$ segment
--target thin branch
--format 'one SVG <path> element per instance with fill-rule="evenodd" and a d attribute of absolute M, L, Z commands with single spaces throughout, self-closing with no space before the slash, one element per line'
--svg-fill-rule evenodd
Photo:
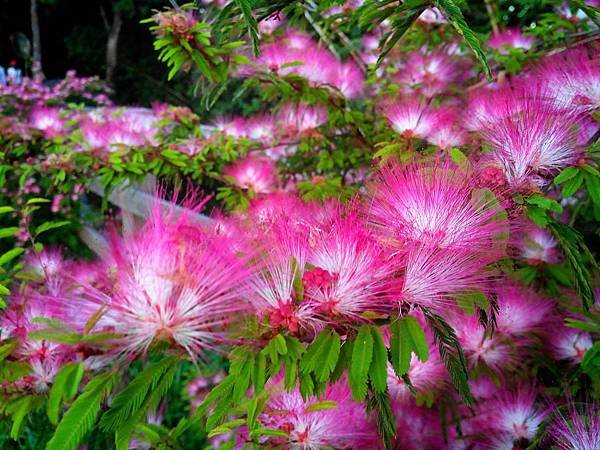
<path fill-rule="evenodd" d="M 490 23 L 492 28 L 493 34 L 498 34 L 499 32 L 499 28 L 498 23 L 496 17 L 496 9 L 493 0 L 485 0 L 485 4 L 488 15 L 490 19 Z"/>
<path fill-rule="evenodd" d="M 339 59 L 341 58 L 337 51 L 333 43 L 326 34 L 322 27 L 314 20 L 309 11 L 305 7 L 304 14 L 305 18 L 314 29 L 317 33 L 323 42 L 325 42 L 330 51 Z M 316 7 L 313 3 L 311 6 Z M 306 3 L 312 3 L 311 1 Z"/>

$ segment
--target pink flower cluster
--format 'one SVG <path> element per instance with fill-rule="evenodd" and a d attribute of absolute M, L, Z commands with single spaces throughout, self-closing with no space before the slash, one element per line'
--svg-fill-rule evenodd
<path fill-rule="evenodd" d="M 253 76 L 263 72 L 272 72 L 281 76 L 293 74 L 301 76 L 313 85 L 330 88 L 349 98 L 359 97 L 364 92 L 364 74 L 358 65 L 350 60 L 343 62 L 338 60 L 332 53 L 315 42 L 309 35 L 296 31 L 290 30 L 276 40 L 262 45 L 260 56 L 253 59 L 251 64 L 240 68 L 239 75 L 245 77 Z"/>
<path fill-rule="evenodd" d="M 463 419 L 463 437 L 451 432 L 449 438 L 484 445 L 512 445 L 535 437 L 548 413 L 533 383 L 516 375 L 535 351 L 553 358 L 575 363 L 592 344 L 590 333 L 563 327 L 564 312 L 554 302 L 503 278 L 490 267 L 510 252 L 510 222 L 491 192 L 478 187 L 473 175 L 444 162 L 404 165 L 392 164 L 379 171 L 364 198 L 348 205 L 305 203 L 292 194 L 274 193 L 255 198 L 247 212 L 206 222 L 197 215 L 200 206 L 187 199 L 186 209 L 165 207 L 157 200 L 146 223 L 138 230 L 129 230 L 122 236 L 111 232 L 97 262 L 67 261 L 55 251 L 46 251 L 28 259 L 34 281 L 20 294 L 16 294 L 1 319 L 2 339 L 14 339 L 18 347 L 11 358 L 31 364 L 30 375 L 4 388 L 23 391 L 48 389 L 61 366 L 70 361 L 83 361 L 91 371 L 146 354 L 156 344 L 188 355 L 193 361 L 201 360 L 207 352 L 236 341 L 232 334 L 246 315 L 254 316 L 264 328 L 289 334 L 308 342 L 327 325 L 335 328 L 341 334 L 374 318 L 411 313 L 425 329 L 432 351 L 426 363 L 412 357 L 408 373 L 412 386 L 425 401 L 451 394 L 449 375 L 435 350 L 434 337 L 419 309 L 425 307 L 444 317 L 454 328 L 472 372 L 493 374 L 493 382 L 481 375 L 472 381 L 475 407 L 458 411 Z M 303 445 L 309 448 L 377 448 L 374 429 L 362 405 L 351 400 L 345 379 L 329 387 L 324 397 L 336 407 L 313 410 L 297 391 L 285 392 L 276 377 L 266 386 L 271 395 L 260 419 L 268 426 L 286 432 L 288 437 L 264 438 L 271 445 Z M 430 431 L 442 418 L 433 410 L 414 405 L 408 386 L 389 368 L 388 387 L 400 428 L 411 432 L 398 434 L 398 444 L 413 448 L 444 448 L 438 432 Z M 460 299 L 475 295 L 494 299 L 497 305 L 495 333 L 491 334 Z M 74 345 L 55 343 L 35 335 L 50 322 L 73 332 L 107 337 Z M 190 394 L 201 394 L 205 381 L 198 381 Z"/>
<path fill-rule="evenodd" d="M 467 99 L 440 95 L 444 88 L 430 92 L 428 86 L 449 86 L 445 75 L 450 64 L 445 63 L 432 70 L 431 75 L 419 80 L 414 89 L 409 89 L 395 100 L 386 99 L 382 109 L 392 128 L 405 139 L 423 139 L 443 150 L 468 144 L 477 149 L 487 145 L 491 151 L 478 157 L 473 154 L 477 170 L 488 180 L 495 179 L 498 185 L 509 185 L 512 189 L 530 191 L 545 185 L 565 167 L 577 164 L 584 155 L 583 147 L 600 126 L 590 118 L 590 113 L 598 109 L 600 95 L 598 91 L 600 70 L 596 47 L 573 49 L 544 59 L 510 81 L 471 90 Z M 408 72 L 400 70 L 398 77 L 405 79 L 414 69 Z M 436 103 L 422 98 L 436 94 Z M 423 57 L 414 53 L 409 58 Z M 457 70 L 451 69 L 447 73 L 456 74 Z"/>
<path fill-rule="evenodd" d="M 70 101 L 79 101 L 86 102 L 101 106 L 111 104 L 108 96 L 110 92 L 98 77 L 77 77 L 75 71 L 68 71 L 64 79 L 53 85 L 49 85 L 24 76 L 20 84 L 14 84 L 0 85 L 0 113 L 7 112 L 14 110 L 19 113 L 28 111 L 33 106 L 55 105 L 64 106 Z"/>

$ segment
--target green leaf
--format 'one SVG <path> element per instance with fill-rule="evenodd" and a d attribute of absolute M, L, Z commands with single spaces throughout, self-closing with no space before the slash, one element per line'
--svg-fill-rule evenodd
<path fill-rule="evenodd" d="M 234 0 L 234 2 L 240 9 L 249 34 L 251 39 L 254 56 L 258 56 L 260 52 L 259 43 L 259 38 L 257 24 L 256 20 L 252 14 L 252 3 L 248 0 Z"/>
<path fill-rule="evenodd" d="M 15 247 L 7 252 L 0 256 L 0 266 L 2 266 L 9 262 L 20 255 L 24 252 L 24 248 L 20 247 Z"/>
<path fill-rule="evenodd" d="M 82 394 L 78 397 L 65 414 L 55 430 L 54 434 L 46 446 L 46 450 L 76 450 L 79 444 L 96 421 L 102 403 L 106 395 L 112 388 L 116 379 L 115 373 L 111 372 L 107 372 L 97 376 L 91 380 L 86 386 Z"/>
<path fill-rule="evenodd" d="M 83 376 L 84 370 L 83 362 L 77 363 L 70 363 L 64 366 L 58 373 L 50 390 L 47 405 L 47 414 L 52 424 L 58 424 L 60 408 L 62 401 L 72 399 L 76 394 L 80 382 Z"/>
<path fill-rule="evenodd" d="M 451 0 L 434 0 L 433 4 L 446 14 L 450 23 L 455 29 L 464 39 L 467 44 L 475 54 L 476 58 L 480 61 L 483 66 L 487 79 L 491 81 L 492 79 L 492 73 L 478 38 L 465 21 L 462 11 L 455 1 Z"/>
<path fill-rule="evenodd" d="M 356 401 L 361 401 L 366 397 L 367 391 L 367 387 L 368 375 L 373 355 L 373 337 L 371 331 L 371 327 L 367 325 L 363 325 L 359 330 L 358 334 L 353 344 L 352 355 L 349 371 L 349 382 L 352 392 L 352 396 Z"/>
<path fill-rule="evenodd" d="M 416 1 L 408 1 L 403 5 L 398 7 L 400 13 L 391 18 L 391 31 L 384 35 L 379 44 L 380 52 L 376 64 L 376 68 L 378 68 L 386 57 L 397 43 L 427 7 L 427 2 L 423 1 Z M 407 14 L 401 14 L 406 10 Z M 393 14 L 391 10 L 389 14 Z"/>
<path fill-rule="evenodd" d="M 565 321 L 565 325 L 568 327 L 574 328 L 585 331 L 593 333 L 600 333 L 600 325 L 574 319 L 568 318 Z"/>
<path fill-rule="evenodd" d="M 380 392 L 370 391 L 367 400 L 367 413 L 369 417 L 374 417 L 378 432 L 382 438 L 385 449 L 388 450 L 392 449 L 392 439 L 397 436 L 396 425 L 397 421 L 392 411 L 390 399 L 387 389 L 385 392 Z"/>
<path fill-rule="evenodd" d="M 273 339 L 272 337 L 272 341 L 277 351 L 280 355 L 286 355 L 287 353 L 287 347 L 285 338 L 280 334 L 277 334 Z"/>
<path fill-rule="evenodd" d="M 15 210 L 13 207 L 9 206 L 0 206 L 0 215 L 5 214 L 10 212 L 14 212 Z"/>
<path fill-rule="evenodd" d="M 321 382 L 326 380 L 335 367 L 340 351 L 340 337 L 332 330 L 323 330 L 317 337 L 314 342 L 309 345 L 301 360 L 300 367 L 301 371 L 306 373 L 315 372 L 317 380 Z"/>
<path fill-rule="evenodd" d="M 344 372 L 344 370 L 348 368 L 350 364 L 352 353 L 353 341 L 347 339 L 342 345 L 336 366 L 330 377 L 330 382 L 334 383 L 340 379 Z"/>
<path fill-rule="evenodd" d="M 70 221 L 59 221 L 55 222 L 47 222 L 43 223 L 36 228 L 34 234 L 36 236 L 37 236 L 44 232 L 54 229 L 62 227 L 71 223 Z"/>
<path fill-rule="evenodd" d="M 581 367 L 584 373 L 588 374 L 592 380 L 598 380 L 600 376 L 600 341 L 596 341 L 591 348 L 587 350 L 583 358 L 581 363 Z"/>
<path fill-rule="evenodd" d="M 461 169 L 467 171 L 471 171 L 472 167 L 470 160 L 465 156 L 463 152 L 456 148 L 451 148 L 449 151 L 452 161 Z"/>
<path fill-rule="evenodd" d="M 252 384 L 256 393 L 260 393 L 263 389 L 266 381 L 266 358 L 263 353 L 259 353 L 256 357 L 254 367 L 252 373 Z"/>
<path fill-rule="evenodd" d="M 177 370 L 177 364 L 175 363 L 169 367 L 167 371 L 160 378 L 152 392 L 146 398 L 141 406 L 124 422 L 120 424 L 115 433 L 115 442 L 117 450 L 128 450 L 130 441 L 134 431 L 139 422 L 145 421 L 147 412 L 151 408 L 157 408 L 161 399 L 165 396 L 168 390 L 174 381 Z"/>
<path fill-rule="evenodd" d="M 0 238 L 3 238 L 15 236 L 19 231 L 19 227 L 6 227 L 8 228 L 4 228 L 0 229 Z"/>
<path fill-rule="evenodd" d="M 556 221 L 549 222 L 548 227 L 559 242 L 569 264 L 573 271 L 575 287 L 577 294 L 581 298 L 584 309 L 588 310 L 590 305 L 595 302 L 592 286 L 592 275 L 589 268 L 585 264 L 584 259 L 587 259 L 590 264 L 594 269 L 598 270 L 598 265 L 585 243 L 581 234 L 570 226 Z"/>
<path fill-rule="evenodd" d="M 250 435 L 251 439 L 255 439 L 261 436 L 283 437 L 285 438 L 289 437 L 289 434 L 281 430 L 276 429 L 262 428 L 258 428 L 260 429 L 253 430 Z"/>
<path fill-rule="evenodd" d="M 380 393 L 384 392 L 387 388 L 387 373 L 388 353 L 382 336 L 378 328 L 374 326 L 371 327 L 371 332 L 373 339 L 373 356 L 371 365 L 369 371 L 369 377 L 374 391 Z"/>
<path fill-rule="evenodd" d="M 424 331 L 413 316 L 407 316 L 402 319 L 401 324 L 407 331 L 411 344 L 412 349 L 416 355 L 422 362 L 426 362 L 429 357 L 429 352 L 428 345 Z"/>
<path fill-rule="evenodd" d="M 600 206 L 600 178 L 593 176 L 588 173 L 585 173 L 584 176 L 586 183 L 587 192 L 594 203 L 598 206 Z"/>
<path fill-rule="evenodd" d="M 179 358 L 172 356 L 164 359 L 156 363 L 150 365 L 141 372 L 120 392 L 114 398 L 110 409 L 104 413 L 100 421 L 100 426 L 106 430 L 114 430 L 140 409 L 146 399 L 157 386 L 163 376 L 167 371 L 178 363 Z"/>
<path fill-rule="evenodd" d="M 409 342 L 404 340 L 402 331 L 401 321 L 400 319 L 391 322 L 390 327 L 390 331 L 391 335 L 390 340 L 390 360 L 397 376 L 401 377 L 403 375 L 407 373 L 410 366 L 410 362 L 412 349 Z"/>
<path fill-rule="evenodd" d="M 576 167 L 567 167 L 558 175 L 554 178 L 554 183 L 558 185 L 563 183 L 573 178 L 579 173 L 579 169 Z"/>
<path fill-rule="evenodd" d="M 4 344 L 0 346 L 0 361 L 2 361 L 12 353 L 12 352 L 17 346 L 18 345 L 16 341 L 12 342 L 9 342 Z"/>
<path fill-rule="evenodd" d="M 582 184 L 584 179 L 583 173 L 579 172 L 574 177 L 568 180 L 563 184 L 562 193 L 562 197 L 569 197 L 575 194 Z"/>
<path fill-rule="evenodd" d="M 336 409 L 338 406 L 337 402 L 332 400 L 322 400 L 324 401 L 320 401 L 312 403 L 304 409 L 304 412 L 307 413 L 326 410 Z"/>
<path fill-rule="evenodd" d="M 37 198 L 32 198 L 27 201 L 26 204 L 28 206 L 34 204 L 46 203 L 50 203 L 50 200 L 45 198 L 41 198 L 35 197 Z"/>
<path fill-rule="evenodd" d="M 525 199 L 528 204 L 534 205 L 547 210 L 559 213 L 561 213 L 563 210 L 562 206 L 556 201 L 540 194 L 535 194 Z"/>
<path fill-rule="evenodd" d="M 12 426 L 10 432 L 10 437 L 15 440 L 19 439 L 24 427 L 24 420 L 33 408 L 33 401 L 35 397 L 32 394 L 18 399 L 11 403 L 6 407 L 6 411 L 11 414 L 12 422 Z"/>
<path fill-rule="evenodd" d="M 422 308 L 425 317 L 428 324 L 434 335 L 434 340 L 438 345 L 440 356 L 447 369 L 453 384 L 467 406 L 471 406 L 473 399 L 468 382 L 469 376 L 466 361 L 464 353 L 453 328 L 440 316 L 434 313 L 426 308 Z"/>

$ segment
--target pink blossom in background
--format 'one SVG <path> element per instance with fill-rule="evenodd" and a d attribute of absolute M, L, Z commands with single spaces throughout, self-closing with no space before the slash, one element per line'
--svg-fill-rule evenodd
<path fill-rule="evenodd" d="M 425 103 L 414 98 L 404 98 L 383 107 L 383 112 L 388 119 L 393 129 L 404 137 L 410 138 L 411 137 L 426 138 L 434 129 L 436 125 L 436 116 L 433 110 Z"/>
<path fill-rule="evenodd" d="M 372 448 L 377 448 L 376 433 L 366 414 L 364 405 L 352 400 L 350 390 L 346 382 L 342 381 L 327 387 L 323 396 L 317 399 L 313 397 L 304 402 L 298 389 L 288 392 L 284 389 L 283 380 L 273 379 L 266 387 L 270 394 L 269 399 L 260 417 L 266 427 L 282 430 L 290 434 L 288 438 L 274 437 L 267 441 L 271 445 L 295 448 L 318 449 L 335 448 L 339 449 Z M 324 400 L 331 401 L 335 406 L 331 409 L 316 411 L 310 411 L 310 405 L 315 402 Z"/>
<path fill-rule="evenodd" d="M 67 133 L 66 126 L 66 121 L 59 108 L 38 106 L 33 109 L 29 121 L 30 126 L 43 132 L 46 137 L 50 139 L 63 135 Z"/>
<path fill-rule="evenodd" d="M 540 88 L 558 108 L 569 110 L 574 109 L 586 112 L 597 110 L 600 106 L 600 64 L 597 53 L 597 49 L 589 49 L 584 47 L 571 49 L 557 54 L 545 57 L 536 67 L 531 75 Z"/>
<path fill-rule="evenodd" d="M 544 263 L 555 264 L 561 260 L 561 256 L 557 247 L 558 243 L 548 230 L 531 225 L 525 229 L 518 244 L 519 250 L 519 256 L 530 264 Z"/>
<path fill-rule="evenodd" d="M 275 189 L 276 181 L 276 169 L 274 163 L 267 159 L 254 156 L 248 156 L 243 159 L 236 162 L 226 167 L 223 172 L 225 176 L 233 178 L 236 185 L 241 188 L 251 190 L 258 194 L 271 192 Z"/>
<path fill-rule="evenodd" d="M 507 48 L 516 48 L 526 50 L 528 50 L 532 48 L 534 41 L 534 36 L 525 36 L 519 28 L 512 28 L 504 31 L 501 31 L 491 36 L 488 41 L 488 45 L 492 48 L 497 49 L 502 54 L 508 54 Z"/>

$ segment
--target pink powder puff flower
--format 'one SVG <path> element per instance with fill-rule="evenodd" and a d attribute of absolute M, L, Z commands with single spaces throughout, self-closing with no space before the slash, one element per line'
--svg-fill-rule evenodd
<path fill-rule="evenodd" d="M 500 392 L 495 398 L 484 403 L 482 407 L 483 413 L 487 418 L 487 426 L 502 435 L 510 436 L 514 442 L 524 439 L 530 441 L 535 437 L 549 412 L 541 408 L 536 404 L 536 400 L 538 393 L 534 387 L 522 386 L 511 392 L 509 391 Z"/>
<path fill-rule="evenodd" d="M 63 135 L 65 131 L 65 121 L 59 108 L 39 106 L 34 108 L 30 115 L 29 122 L 30 126 L 43 132 L 44 136 L 50 139 Z"/>
<path fill-rule="evenodd" d="M 289 392 L 284 389 L 283 380 L 273 380 L 266 387 L 271 394 L 260 417 L 261 422 L 268 428 L 278 429 L 290 433 L 287 438 L 278 437 L 270 438 L 261 444 L 278 447 L 316 450 L 334 448 L 339 449 L 378 448 L 377 434 L 373 426 L 369 422 L 366 414 L 364 405 L 352 400 L 350 389 L 344 380 L 327 387 L 323 396 L 318 398 L 312 397 L 304 401 L 298 389 Z M 335 407 L 330 409 L 311 411 L 310 405 L 320 401 L 330 401 L 335 403 Z"/>
<path fill-rule="evenodd" d="M 588 404 L 578 411 L 574 403 L 570 403 L 567 417 L 559 413 L 549 427 L 549 435 L 553 444 L 557 446 L 559 450 L 591 450 L 600 448 L 600 409 L 597 404 Z"/>
<path fill-rule="evenodd" d="M 302 303 L 295 286 L 296 280 L 302 280 L 309 251 L 309 237 L 307 232 L 294 224 L 289 224 L 285 218 L 277 217 L 269 232 L 263 235 L 265 252 L 265 263 L 263 268 L 256 276 L 251 279 L 251 289 L 250 300 L 257 313 L 269 320 L 269 325 L 274 329 L 286 329 L 293 333 L 298 333 L 301 328 L 310 328 L 314 329 L 318 321 L 314 307 Z"/>
<path fill-rule="evenodd" d="M 238 117 L 230 118 L 221 117 L 221 118 L 216 119 L 213 125 L 219 131 L 228 136 L 232 136 L 236 138 L 247 137 L 249 136 L 248 128 L 248 124 L 246 119 L 242 117 Z"/>
<path fill-rule="evenodd" d="M 551 351 L 555 358 L 562 360 L 567 360 L 574 363 L 580 363 L 586 352 L 592 347 L 593 343 L 590 333 L 573 328 L 560 324 L 558 328 L 554 330 L 547 338 L 550 345 Z"/>
<path fill-rule="evenodd" d="M 503 340 L 497 334 L 492 337 L 487 336 L 484 328 L 476 315 L 466 315 L 457 313 L 451 318 L 449 322 L 455 330 L 460 343 L 464 351 L 466 359 L 471 367 L 476 367 L 482 363 L 496 372 L 500 372 L 503 368 L 516 364 L 516 358 L 515 349 Z"/>
<path fill-rule="evenodd" d="M 466 107 L 463 109 L 462 124 L 467 131 L 481 131 L 506 118 L 507 115 L 514 114 L 518 114 L 521 110 L 523 102 L 522 96 L 516 94 L 510 86 L 499 88 L 495 90 L 487 86 L 484 88 L 478 89 L 470 93 Z M 511 105 L 500 109 L 501 104 Z"/>
<path fill-rule="evenodd" d="M 555 264 L 559 262 L 561 257 L 557 247 L 558 243 L 548 230 L 532 225 L 526 229 L 518 243 L 519 251 L 519 256 L 525 260 L 531 265 L 541 263 Z"/>
<path fill-rule="evenodd" d="M 218 347 L 229 340 L 226 329 L 234 314 L 245 311 L 249 305 L 244 301 L 247 289 L 246 283 L 251 273 L 244 260 L 234 255 L 225 241 L 200 227 L 189 214 L 180 210 L 163 211 L 158 199 L 152 208 L 150 217 L 141 229 L 122 238 L 112 237 L 107 270 L 112 276 L 112 288 L 108 293 L 91 288 L 82 295 L 81 303 L 90 310 L 101 308 L 106 310 L 96 327 L 122 335 L 114 343 L 116 353 L 128 356 L 144 354 L 155 341 L 163 341 L 186 350 L 194 361 L 205 349 Z M 199 205 L 191 210 L 198 211 Z"/>
<path fill-rule="evenodd" d="M 415 137 L 420 138 L 426 138 L 436 127 L 436 116 L 433 110 L 425 103 L 413 98 L 405 98 L 386 106 L 383 109 L 384 114 L 391 124 L 393 129 L 404 137 L 409 138 Z"/>
<path fill-rule="evenodd" d="M 243 189 L 248 189 L 253 191 L 258 194 L 266 193 L 274 190 L 276 183 L 276 169 L 274 163 L 268 159 L 252 156 L 248 156 L 224 168 L 223 174 L 234 179 L 236 185 Z"/>
<path fill-rule="evenodd" d="M 541 91 L 546 93 L 558 108 L 569 109 L 575 108 L 582 111 L 592 112 L 600 107 L 600 65 L 597 57 L 591 58 L 586 48 L 575 48 L 561 53 L 544 58 L 533 74 L 536 83 L 540 85 Z"/>
<path fill-rule="evenodd" d="M 489 39 L 488 44 L 491 48 L 496 49 L 502 54 L 504 55 L 508 54 L 507 48 L 517 48 L 525 50 L 528 50 L 532 48 L 534 40 L 533 36 L 524 36 L 519 28 L 513 28 L 493 34 Z"/>
<path fill-rule="evenodd" d="M 43 280 L 45 290 L 52 295 L 56 295 L 64 289 L 66 283 L 65 276 L 65 271 L 69 268 L 70 264 L 64 258 L 61 250 L 49 247 L 38 253 L 29 253 L 25 258 L 26 270 Z"/>
<path fill-rule="evenodd" d="M 448 86 L 459 79 L 462 74 L 461 68 L 457 61 L 443 51 L 429 52 L 422 50 L 411 52 L 406 63 L 395 76 L 396 81 L 404 85 L 403 93 L 410 94 L 416 91 L 428 98 L 431 98 L 442 93 L 447 90 Z"/>
<path fill-rule="evenodd" d="M 492 146 L 492 156 L 502 167 L 509 185 L 520 188 L 530 185 L 541 186 L 547 184 L 548 180 L 566 166 L 574 164 L 581 155 L 581 149 L 576 146 L 576 116 L 572 113 L 559 110 L 528 93 L 522 92 L 525 97 L 518 111 L 513 110 L 514 103 L 511 99 L 499 104 L 498 108 L 505 110 L 505 118 L 488 126 L 482 133 L 482 137 Z"/>
<path fill-rule="evenodd" d="M 447 108 L 441 108 L 436 111 L 437 121 L 437 126 L 427 137 L 427 141 L 444 150 L 465 145 L 467 142 L 467 137 L 458 120 L 458 115 L 453 109 Z"/>
<path fill-rule="evenodd" d="M 36 357 L 43 358 L 57 355 L 61 350 L 62 345 L 57 343 L 42 340 L 30 339 L 28 336 L 30 332 L 45 328 L 44 324 L 36 323 L 35 319 L 44 317 L 56 319 L 60 318 L 58 313 L 58 309 L 49 303 L 44 301 L 44 297 L 34 292 L 27 292 L 22 296 L 11 298 L 10 306 L 5 310 L 0 318 L 0 338 L 3 340 L 14 338 L 18 340 L 18 345 L 13 354 L 20 358 L 29 358 Z"/>
<path fill-rule="evenodd" d="M 407 374 L 413 386 L 418 393 L 424 393 L 433 392 L 443 387 L 448 378 L 447 371 L 436 351 L 432 351 L 429 358 L 426 362 L 422 362 L 413 354 L 411 358 L 409 369 Z M 401 402 L 412 402 L 414 398 L 405 382 L 396 375 L 395 371 L 390 363 L 388 363 L 387 372 L 387 383 L 390 396 L 393 400 Z"/>
<path fill-rule="evenodd" d="M 442 313 L 455 305 L 455 296 L 460 293 L 476 291 L 487 292 L 490 288 L 490 284 L 493 274 L 486 266 L 497 259 L 489 255 L 473 253 L 470 249 L 458 249 L 443 248 L 414 244 L 408 251 L 404 251 L 404 256 L 401 300 L 410 303 L 432 308 Z"/>
<path fill-rule="evenodd" d="M 273 141 L 276 130 L 276 125 L 273 118 L 267 115 L 257 115 L 246 120 L 246 135 L 248 138 L 263 142 L 264 143 L 269 143 Z"/>
<path fill-rule="evenodd" d="M 397 420 L 397 424 L 398 434 L 395 439 L 395 444 L 394 448 L 405 450 L 446 449 L 452 448 L 444 441 L 444 437 L 442 431 L 442 419 L 436 408 L 430 408 L 415 406 L 414 404 L 400 403 L 394 405 L 394 414 Z M 449 439 L 451 443 L 454 436 L 453 427 L 448 427 Z"/>
<path fill-rule="evenodd" d="M 490 255 L 496 250 L 493 240 L 499 238 L 506 229 L 508 223 L 498 215 L 503 211 L 496 200 L 475 191 L 476 183 L 472 175 L 444 164 L 430 165 L 425 164 L 405 166 L 391 165 L 382 169 L 372 188 L 372 197 L 370 213 L 371 222 L 385 234 L 403 243 L 417 242 L 442 248 L 454 248 L 474 253 L 483 250 Z"/>
<path fill-rule="evenodd" d="M 478 401 L 487 400 L 495 396 L 498 391 L 498 387 L 495 383 L 490 377 L 486 376 L 480 376 L 475 379 L 469 379 L 469 386 L 472 394 L 474 398 Z"/>
<path fill-rule="evenodd" d="M 542 325 L 548 321 L 551 312 L 555 303 L 540 296 L 532 290 L 523 286 L 508 283 L 500 282 L 500 288 L 496 291 L 499 309 L 496 317 L 497 331 L 507 336 L 520 336 L 539 330 Z"/>
<path fill-rule="evenodd" d="M 578 125 L 578 130 L 577 145 L 582 146 L 586 146 L 590 144 L 593 140 L 596 134 L 600 129 L 600 124 L 590 116 L 585 116 L 579 120 Z"/>
<path fill-rule="evenodd" d="M 359 219 L 350 212 L 346 213 L 340 211 L 330 224 L 326 224 L 321 232 L 316 233 L 311 240 L 316 241 L 307 260 L 312 268 L 304 272 L 302 279 L 303 283 L 305 300 L 326 318 L 363 321 L 362 314 L 368 311 L 382 311 L 389 314 L 393 294 L 389 289 L 389 279 L 395 268 L 395 264 L 386 257 L 383 249 Z"/>
<path fill-rule="evenodd" d="M 291 74 L 296 74 L 304 78 L 313 85 L 320 86 L 333 86 L 349 98 L 354 98 L 362 93 L 364 81 L 364 77 L 361 70 L 353 61 L 341 62 L 329 51 L 319 46 L 307 35 L 294 31 L 288 31 L 283 37 L 276 41 L 261 46 L 261 55 L 253 60 L 252 66 L 244 66 L 239 69 L 239 75 L 243 77 L 252 75 L 257 71 L 270 71 L 283 76 Z"/>
<path fill-rule="evenodd" d="M 337 70 L 331 72 L 331 78 L 327 81 L 338 89 L 339 89 L 346 98 L 353 99 L 358 97 L 363 93 L 364 87 L 364 74 L 358 65 L 353 61 L 349 60 L 338 64 Z"/>
<path fill-rule="evenodd" d="M 253 228 L 268 229 L 281 220 L 287 221 L 288 225 L 304 224 L 309 217 L 306 205 L 297 195 L 290 193 L 276 192 L 251 200 L 249 208 L 246 212 L 246 216 L 249 227 Z"/>
<path fill-rule="evenodd" d="M 135 133 L 128 129 L 122 120 L 114 119 L 106 121 L 100 121 L 85 119 L 80 122 L 80 128 L 84 143 L 90 149 L 95 150 L 114 151 L 124 146 L 127 147 L 141 146 L 145 144 L 145 137 L 141 134 Z"/>
<path fill-rule="evenodd" d="M 316 47 L 317 45 L 310 35 L 295 29 L 287 29 L 282 38 L 283 42 L 291 49 L 302 50 L 306 49 L 310 47 Z"/>
<path fill-rule="evenodd" d="M 327 110 L 323 106 L 317 105 L 308 105 L 302 104 L 296 105 L 290 104 L 286 104 L 280 110 L 277 117 L 277 125 L 285 129 L 285 135 L 294 136 L 316 129 L 327 122 Z"/>

